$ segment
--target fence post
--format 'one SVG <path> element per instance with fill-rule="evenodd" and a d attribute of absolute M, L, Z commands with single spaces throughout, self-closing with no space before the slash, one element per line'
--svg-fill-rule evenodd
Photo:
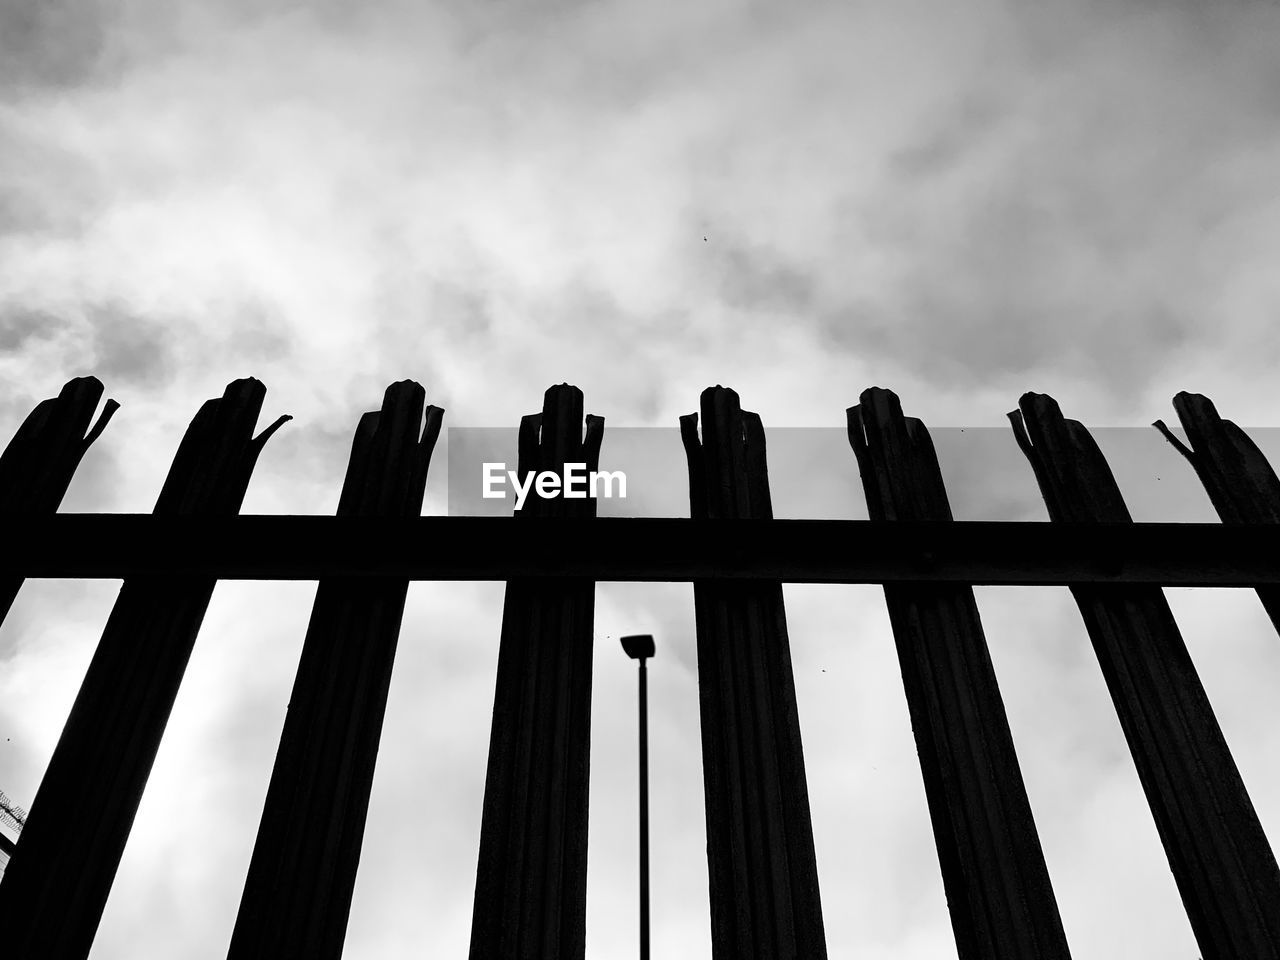
<path fill-rule="evenodd" d="M 826 949 L 801 738 L 781 585 L 778 581 L 717 582 L 695 580 L 694 589 L 713 958 L 717 960 L 780 960 L 826 958 Z M 715 536 L 714 519 L 771 519 L 763 427 L 757 415 L 741 410 L 736 392 L 719 386 L 705 390 L 700 397 L 702 433 L 698 438 L 698 413 L 679 418 L 688 461 L 692 518 L 707 522 L 705 536 Z"/>
<path fill-rule="evenodd" d="M 1280 480 L 1261 451 L 1245 432 L 1233 422 L 1222 418 L 1211 401 L 1202 395 L 1183 391 L 1173 397 L 1173 404 L 1190 442 L 1190 448 L 1179 441 L 1159 419 L 1153 424 L 1193 466 L 1221 520 L 1227 523 L 1280 523 Z M 1280 632 L 1280 589 L 1271 586 L 1257 588 L 1258 597 L 1276 629 Z"/>
<path fill-rule="evenodd" d="M 1280 871 L 1161 587 L 1101 584 L 1070 587 L 1086 626 L 1126 738 L 1189 919 L 1205 960 L 1277 960 L 1280 956 Z M 1031 463 L 1052 521 L 1132 523 L 1116 481 L 1092 437 L 1078 421 L 1065 419 L 1052 397 L 1027 392 L 1010 416 L 1018 443 Z"/>
<path fill-rule="evenodd" d="M 82 960 L 88 954 L 181 680 L 216 580 L 150 577 L 125 580 L 33 803 L 13 856 L 0 883 L 0 930 L 4 931 L 6 957 L 18 960 Z M 251 436 L 266 392 L 262 383 L 250 378 L 230 383 L 221 399 L 207 401 L 193 420 L 180 445 L 155 506 L 156 515 L 230 515 L 238 512 L 258 455 L 268 437 L 288 418 L 282 417 L 256 437 Z"/>
<path fill-rule="evenodd" d="M 961 584 L 885 584 L 884 591 L 897 650 L 959 957 L 963 960 L 1027 960 L 1070 956 L 972 588 Z M 848 409 L 848 432 L 859 466 L 871 520 L 949 521 L 953 518 L 931 437 L 920 419 L 904 417 L 896 394 L 874 387 L 861 393 L 860 404 Z"/>
<path fill-rule="evenodd" d="M 591 580 L 521 580 L 508 581 L 504 603 L 482 820 L 470 949 L 471 960 L 582 960 L 585 953 L 585 923 L 591 680 L 595 582 Z M 518 448 L 518 472 L 523 481 L 531 472 L 552 471 L 562 475 L 565 463 L 585 463 L 588 471 L 597 470 L 604 419 L 588 415 L 583 437 L 583 394 L 575 387 L 563 383 L 546 390 L 542 414 L 522 418 Z M 513 522 L 544 524 L 547 538 L 558 535 L 554 517 L 595 517 L 596 499 L 541 499 L 534 490 Z"/>
<path fill-rule="evenodd" d="M 115 400 L 108 398 L 96 423 L 90 428 L 92 417 L 104 390 L 102 383 L 95 377 L 81 377 L 67 381 L 57 397 L 44 400 L 27 416 L 0 457 L 0 502 L 5 513 L 27 515 L 56 512 L 87 449 L 102 432 L 119 406 Z M 4 620 L 23 582 L 22 577 L 2 577 L 0 581 L 0 623 Z"/>
<path fill-rule="evenodd" d="M 228 954 L 234 960 L 335 960 L 342 954 L 395 653 L 409 580 L 347 580 L 332 578 L 319 583 Z M 387 387 L 381 411 L 366 413 L 359 422 L 337 511 L 338 516 L 411 517 L 421 513 L 428 467 L 444 411 L 431 405 L 424 409 L 425 390 L 407 379 Z"/>

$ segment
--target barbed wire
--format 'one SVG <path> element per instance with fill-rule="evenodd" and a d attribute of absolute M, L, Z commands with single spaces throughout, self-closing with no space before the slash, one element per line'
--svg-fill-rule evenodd
<path fill-rule="evenodd" d="M 14 803 L 4 792 L 0 790 L 0 819 L 8 823 L 20 831 L 24 828 L 28 814 L 26 810 Z"/>

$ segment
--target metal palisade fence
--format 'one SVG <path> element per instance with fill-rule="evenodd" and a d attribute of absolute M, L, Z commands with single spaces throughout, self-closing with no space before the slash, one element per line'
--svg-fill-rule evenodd
<path fill-rule="evenodd" d="M 1203 396 L 1180 393 L 1173 401 L 1188 443 L 1156 424 L 1196 471 L 1222 523 L 1134 523 L 1109 466 L 1089 432 L 1045 395 L 1026 393 L 1009 417 L 1053 522 L 954 521 L 931 436 L 890 391 L 872 387 L 847 412 L 848 440 L 862 479 L 869 521 L 774 519 L 762 422 L 726 387 L 704 390 L 700 411 L 679 420 L 688 467 L 689 518 L 597 517 L 595 497 L 567 498 L 532 485 L 514 517 L 421 517 L 428 470 L 443 416 L 414 381 L 398 381 L 357 425 L 336 517 L 239 515 L 259 451 L 287 416 L 254 434 L 266 391 L 256 379 L 237 380 L 199 410 L 180 444 L 152 515 L 57 514 L 78 462 L 118 406 L 111 400 L 91 426 L 104 387 L 93 377 L 76 379 L 30 414 L 0 458 L 0 489 L 10 541 L 0 561 L 0 618 L 27 577 L 105 577 L 125 580 L 0 882 L 4 957 L 16 960 L 82 960 L 89 951 L 205 611 L 218 579 L 299 579 L 319 582 L 228 954 L 234 960 L 341 956 L 406 593 L 410 580 L 506 580 L 472 916 L 471 960 L 580 960 L 584 957 L 594 584 L 612 579 L 693 582 L 712 941 L 715 960 L 825 958 L 826 946 L 782 583 L 883 583 L 960 960 L 1046 960 L 1070 956 L 972 587 L 977 584 L 1066 584 L 1080 610 L 1195 936 L 1205 960 L 1280 960 L 1280 871 L 1161 588 L 1166 585 L 1252 587 L 1280 627 L 1280 481 L 1257 446 Z M 581 391 L 562 383 L 519 425 L 517 481 L 577 464 L 597 470 L 605 421 L 585 414 Z"/>

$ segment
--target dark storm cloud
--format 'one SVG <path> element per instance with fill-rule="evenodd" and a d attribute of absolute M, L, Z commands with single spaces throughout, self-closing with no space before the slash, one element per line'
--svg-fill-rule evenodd
<path fill-rule="evenodd" d="M 0 87 L 69 86 L 82 82 L 93 74 L 103 48 L 105 3 L 94 0 L 0 0 Z"/>
<path fill-rule="evenodd" d="M 182 59 L 194 45 L 298 60 L 303 36 L 318 49 L 381 48 L 398 64 L 406 38 L 421 30 L 454 42 L 437 62 L 467 78 L 469 92 L 443 101 L 415 82 L 385 99 L 362 64 L 346 62 L 351 91 L 329 104 L 341 117 L 356 103 L 379 102 L 396 128 L 373 127 L 364 108 L 333 128 L 321 124 L 336 162 L 312 155 L 290 165 L 291 140 L 268 124 L 240 159 L 249 171 L 282 171 L 257 186 L 267 204 L 290 190 L 312 198 L 319 229 L 345 227 L 352 181 L 372 200 L 431 183 L 430 174 L 372 177 L 391 157 L 379 143 L 413 145 L 426 165 L 439 145 L 466 144 L 462 157 L 505 154 L 542 189 L 545 207 L 520 210 L 553 242 L 529 247 L 548 261 L 544 282 L 561 292 L 533 291 L 517 271 L 539 269 L 504 263 L 493 248 L 513 243 L 477 221 L 477 200 L 430 194 L 416 216 L 454 218 L 473 265 L 440 269 L 428 280 L 407 280 L 427 257 L 409 242 L 389 260 L 348 259 L 348 270 L 368 284 L 370 315 L 349 322 L 375 324 L 381 369 L 399 359 L 415 327 L 425 356 L 444 338 L 466 346 L 504 335 L 492 291 L 502 291 L 515 319 L 559 299 L 566 310 L 528 323 L 592 331 L 583 343 L 601 351 L 615 344 L 601 329 L 677 332 L 694 346 L 706 325 L 765 313 L 783 317 L 827 347 L 911 366 L 943 387 L 966 389 L 1004 373 L 1012 381 L 1048 366 L 1100 380 L 1129 400 L 1198 332 L 1204 305 L 1195 227 L 1232 220 L 1257 194 L 1216 183 L 1214 162 L 1235 156 L 1266 104 L 1252 65 L 1206 81 L 1232 94 L 1230 106 L 1155 84 L 1173 64 L 1200 64 L 1233 33 L 1222 17 L 1205 41 L 1188 34 L 1185 9 L 1149 13 L 1145 31 L 1118 16 L 1091 18 L 1051 2 L 1040 15 L 983 7 L 974 13 L 994 25 L 987 52 L 964 36 L 932 66 L 911 65 L 947 77 L 948 94 L 912 106 L 874 135 L 862 171 L 824 159 L 829 144 L 859 160 L 856 144 L 881 109 L 880 96 L 833 72 L 877 52 L 874 41 L 849 32 L 845 59 L 833 55 L 848 15 L 824 6 L 828 37 L 804 29 L 800 18 L 765 9 L 726 8 L 688 22 L 640 19 L 625 46 L 605 30 L 605 15 L 633 16 L 627 4 L 543 6 L 514 14 L 376 4 L 359 13 L 336 5 L 179 4 L 180 15 L 162 16 L 148 4 L 127 4 L 114 15 L 133 49 L 168 50 L 156 68 L 202 70 L 203 55 Z M 656 223 L 612 222 L 590 209 L 599 190 L 617 190 L 604 206 L 654 185 L 625 180 L 644 165 L 624 163 L 628 143 L 656 146 L 661 182 L 682 185 L 689 206 L 674 213 L 707 240 L 699 252 L 670 247 L 634 272 L 646 303 L 620 288 L 614 237 L 639 247 Z M 190 109 L 224 111 L 223 97 L 266 98 L 296 122 L 318 118 L 301 88 L 275 89 L 257 66 L 228 80 L 220 99 L 198 88 Z M 165 218 L 164 195 L 102 180 L 95 199 L 106 214 L 150 203 Z M 179 199 L 227 175 L 195 158 L 192 172 L 177 171 L 167 189 Z M 232 347 L 243 356 L 285 356 L 285 337 L 276 329 L 266 339 L 243 336 Z M 758 55 L 761 74 L 778 82 L 731 96 L 736 77 Z M 558 131 L 572 139 L 593 119 L 607 124 L 599 135 L 582 139 L 582 158 L 553 145 Z M 278 308 L 302 338 L 317 319 L 299 315 L 290 290 Z M 419 145 L 402 124 L 423 105 L 431 140 Z M 789 199 L 807 189 L 826 193 L 806 214 Z M 167 148 L 192 132 L 156 126 L 157 144 Z M 772 48 L 756 35 L 762 16 L 780 31 Z M 581 41 L 583 55 L 567 60 L 556 53 L 568 40 Z M 717 17 L 736 22 L 730 33 L 711 41 Z M 795 68 L 783 72 L 773 60 L 795 47 Z M 703 38 L 695 61 L 682 60 L 691 36 Z M 592 291 L 597 309 L 577 309 L 582 290 Z M 887 42 L 911 53 L 909 39 L 890 33 Z M 257 108 L 245 103 L 245 144 Z M 933 30 L 908 38 L 927 50 Z M 440 128 L 449 117 L 466 117 L 466 126 Z M 1119 32 L 1133 47 L 1121 49 L 1107 31 Z M 259 259 L 266 280 L 276 281 L 268 260 Z M 287 262 L 278 243 L 264 252 Z M 1161 290 L 1157 274 L 1179 278 Z M 1057 36 L 1056 56 L 1040 55 Z M 1137 81 L 1116 73 L 1122 60 Z"/>
<path fill-rule="evenodd" d="M 714 248 L 719 276 L 719 295 L 727 305 L 746 312 L 767 311 L 790 313 L 798 320 L 811 315 L 819 295 L 818 285 L 812 272 L 788 262 L 778 251 L 760 243 L 741 244 L 731 241 L 727 243 L 718 242 Z"/>
<path fill-rule="evenodd" d="M 22 350 L 31 339 L 48 340 L 66 327 L 66 322 L 51 313 L 36 309 L 25 309 L 15 306 L 0 309 L 0 352 L 14 352 Z"/>
<path fill-rule="evenodd" d="M 1009 115 L 1008 95 L 985 89 L 964 91 L 937 111 L 932 123 L 925 124 L 916 134 L 917 138 L 905 144 L 888 158 L 889 169 L 902 179 L 905 188 L 914 180 L 924 181 L 954 169 L 984 143 L 1000 133 L 1000 121 Z"/>
<path fill-rule="evenodd" d="M 1274 14 L 1253 24 L 1221 12 L 1207 19 L 1190 8 L 1143 8 L 1092 20 L 1049 4 L 1043 17 L 1022 10 L 1015 41 L 1028 41 L 1027 27 L 1055 21 L 1064 28 L 1055 46 L 1049 34 L 1033 34 L 1031 47 L 1012 49 L 1029 57 L 1049 43 L 1058 55 L 1031 63 L 1014 86 L 977 73 L 956 79 L 963 91 L 889 159 L 883 186 L 848 227 L 865 235 L 895 266 L 891 280 L 868 298 L 846 301 L 838 283 L 820 325 L 826 343 L 911 359 L 911 366 L 938 386 L 969 388 L 997 378 L 1010 383 L 1049 370 L 1103 384 L 1120 405 L 1133 401 L 1174 359 L 1214 337 L 1212 318 L 1225 308 L 1215 297 L 1233 273 L 1235 251 L 1274 241 L 1258 234 L 1278 181 L 1260 162 L 1276 145 L 1276 66 L 1247 32 L 1264 26 L 1273 36 L 1280 22 Z"/>
<path fill-rule="evenodd" d="M 114 303 L 90 305 L 86 311 L 86 319 L 92 334 L 95 374 L 106 383 L 148 387 L 162 387 L 176 375 L 173 336 L 164 322 L 139 315 L 123 305 Z"/>

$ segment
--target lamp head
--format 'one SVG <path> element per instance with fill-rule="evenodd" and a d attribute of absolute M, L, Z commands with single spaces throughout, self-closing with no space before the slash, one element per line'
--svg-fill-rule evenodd
<path fill-rule="evenodd" d="M 630 635 L 621 637 L 622 648 L 631 659 L 642 659 L 654 657 L 655 652 L 654 638 L 650 635 Z"/>

